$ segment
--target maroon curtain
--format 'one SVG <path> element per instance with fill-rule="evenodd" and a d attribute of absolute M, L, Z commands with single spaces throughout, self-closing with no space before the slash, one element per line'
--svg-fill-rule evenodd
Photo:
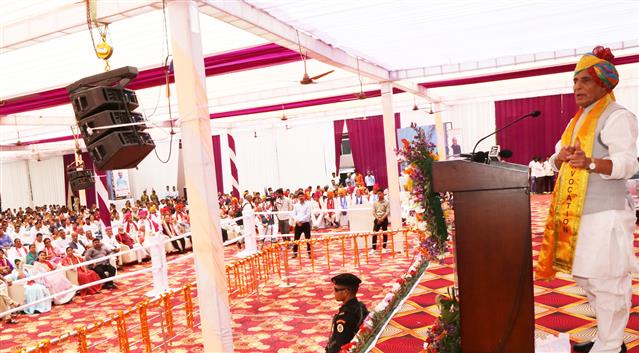
<path fill-rule="evenodd" d="M 496 128 L 498 129 L 518 118 L 532 111 L 537 110 L 541 111 L 541 115 L 536 118 L 528 118 L 498 133 L 495 138 L 502 150 L 507 149 L 513 151 L 513 156 L 507 160 L 512 163 L 527 164 L 535 155 L 544 158 L 554 153 L 555 146 L 570 119 L 572 118 L 578 109 L 572 94 L 556 95 L 499 101 L 495 101 L 495 110 Z"/>
<path fill-rule="evenodd" d="M 70 164 L 75 161 L 75 156 L 73 153 L 63 155 L 64 170 L 65 192 L 65 200 L 68 200 L 69 194 L 71 191 L 68 178 L 66 171 L 66 167 Z M 96 203 L 96 194 L 95 187 L 92 187 L 85 190 L 86 196 L 87 206 L 91 206 L 92 204 Z M 84 168 L 90 170 L 94 171 L 94 166 L 92 158 L 88 152 L 82 152 L 82 159 L 84 163 Z"/>
<path fill-rule="evenodd" d="M 340 162 L 341 152 L 341 146 L 342 136 L 343 132 L 344 120 L 335 120 L 334 123 L 334 132 L 335 154 L 335 160 L 336 166 L 335 171 L 336 175 L 339 175 Z"/>
<path fill-rule="evenodd" d="M 221 156 L 221 149 L 220 136 L 216 135 L 212 137 L 212 143 L 214 155 L 214 161 L 216 177 L 216 183 L 218 192 L 224 192 L 223 185 L 223 176 Z"/>
<path fill-rule="evenodd" d="M 375 177 L 377 184 L 382 188 L 387 188 L 388 184 L 384 138 L 383 116 L 375 116 L 364 119 L 359 118 L 346 120 L 347 128 L 350 141 L 354 164 L 357 171 L 365 175 L 367 171 L 371 171 Z M 398 112 L 395 115 L 395 133 L 400 124 L 400 116 Z"/>

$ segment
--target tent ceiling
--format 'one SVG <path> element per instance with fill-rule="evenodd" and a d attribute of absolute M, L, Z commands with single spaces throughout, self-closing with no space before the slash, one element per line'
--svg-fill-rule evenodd
<path fill-rule="evenodd" d="M 362 2 L 318 1 L 269 1 L 248 0 L 241 3 L 274 17 L 281 23 L 308 34 L 310 47 L 314 38 L 351 56 L 365 58 L 370 64 L 412 80 L 409 84 L 547 65 L 536 59 L 562 63 L 574 62 L 577 55 L 601 43 L 628 49 L 620 52 L 639 53 L 639 2 L 614 0 L 604 3 L 587 0 L 554 2 L 544 1 L 373 1 Z M 318 84 L 303 86 L 299 84 L 303 71 L 302 61 L 206 78 L 210 114 L 353 93 L 360 89 L 357 74 L 314 60 L 308 60 L 308 70 L 311 76 L 333 69 L 337 71 L 319 80 Z M 103 70 L 103 63 L 95 57 L 85 24 L 73 31 L 61 29 L 49 40 L 3 51 L 0 62 L 0 75 L 0 88 L 0 100 L 66 85 L 78 79 Z M 110 40 L 115 49 L 111 62 L 112 67 L 131 65 L 141 69 L 160 66 L 166 56 L 163 16 L 160 1 L 107 1 L 115 8 L 138 7 L 138 12 L 114 17 L 115 21 L 109 26 Z M 276 111 L 212 120 L 212 127 L 240 129 L 286 124 L 307 124 L 311 121 L 379 114 L 382 105 L 377 97 L 361 101 L 350 101 L 296 109 L 286 109 L 285 114 L 291 118 L 286 122 L 280 121 L 281 111 Z M 73 119 L 72 107 L 66 105 L 0 118 L 0 145 L 16 141 L 18 131 L 22 141 L 68 136 Z M 557 74 L 529 80 L 522 84 L 506 81 L 499 83 L 429 89 L 428 93 L 441 98 L 445 104 L 453 105 L 476 100 L 523 95 L 530 85 L 545 86 L 549 90 L 566 92 L 570 90 L 570 74 Z M 212 1 L 199 0 L 204 55 L 208 55 L 268 43 L 264 31 L 256 27 L 249 31 L 238 28 L 238 23 L 227 23 L 206 14 L 216 3 Z M 0 23 L 28 25 L 40 30 L 38 16 L 60 12 L 67 8 L 82 8 L 84 1 L 2 0 L 5 11 L 0 16 Z M 163 86 L 136 91 L 144 112 L 154 124 L 163 125 L 169 119 L 168 104 Z M 47 150 L 67 150 L 73 147 L 72 141 L 26 147 L 22 155 Z M 413 104 L 413 95 L 401 94 L 394 97 L 396 111 L 409 110 Z M 638 81 L 637 64 L 632 64 L 621 76 Z M 378 90 L 377 83 L 363 77 L 364 90 Z M 2 151 L 0 159 L 14 158 L 22 153 Z M 15 39 L 3 31 L 1 46 Z M 175 113 L 177 102 L 174 94 L 171 101 Z M 163 129 L 156 128 L 154 133 L 164 137 Z M 82 23 L 86 18 L 76 19 L 74 23 Z M 426 101 L 418 98 L 417 103 L 425 105 Z"/>
<path fill-rule="evenodd" d="M 330 44 L 393 70 L 454 64 L 503 57 L 579 48 L 590 50 L 597 43 L 605 44 L 631 40 L 636 42 L 639 35 L 639 2 L 622 0 L 601 1 L 583 0 L 549 1 L 509 0 L 490 0 L 476 1 L 464 0 L 430 1 L 397 1 L 381 0 L 348 2 L 336 0 L 318 1 L 287 1 L 247 0 L 247 2 L 281 20 Z"/>

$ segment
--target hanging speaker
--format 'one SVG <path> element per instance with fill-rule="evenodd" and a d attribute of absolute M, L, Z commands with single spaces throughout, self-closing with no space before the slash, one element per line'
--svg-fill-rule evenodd
<path fill-rule="evenodd" d="M 66 172 L 72 190 L 76 191 L 90 188 L 94 186 L 94 179 L 93 174 L 91 170 L 70 170 Z"/>
<path fill-rule="evenodd" d="M 143 115 L 132 111 L 139 105 L 135 92 L 124 88 L 129 81 L 137 77 L 138 71 L 136 67 L 125 67 L 85 78 L 75 82 L 67 87 L 81 135 L 97 169 L 101 170 L 124 169 L 135 167 L 156 147 L 149 133 L 143 133 L 145 120 Z"/>

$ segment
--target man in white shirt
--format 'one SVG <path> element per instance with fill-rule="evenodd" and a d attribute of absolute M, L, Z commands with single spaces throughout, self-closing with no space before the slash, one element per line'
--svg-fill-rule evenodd
<path fill-rule="evenodd" d="M 556 189 L 552 199 L 542 245 L 535 273 L 538 279 L 553 279 L 557 270 L 571 274 L 577 283 L 585 292 L 597 320 L 597 336 L 595 341 L 576 344 L 572 347 L 576 352 L 609 353 L 626 352 L 623 334 L 629 318 L 632 293 L 632 274 L 639 272 L 634 252 L 633 243 L 636 217 L 624 182 L 639 170 L 636 141 L 638 134 L 637 119 L 631 112 L 615 102 L 612 91 L 618 82 L 618 73 L 611 61 L 614 57 L 608 48 L 596 47 L 592 52 L 583 56 L 578 63 L 573 78 L 576 103 L 581 107 L 566 129 L 555 149 L 556 153 L 550 158 L 551 164 L 559 173 Z"/>
<path fill-rule="evenodd" d="M 290 233 L 290 227 L 289 220 L 291 216 L 289 212 L 293 209 L 291 200 L 284 195 L 282 188 L 280 188 L 275 191 L 276 198 L 274 203 L 276 212 L 288 212 L 286 213 L 277 213 L 279 233 L 283 235 Z M 290 240 L 290 237 L 285 237 L 284 240 Z"/>
<path fill-rule="evenodd" d="M 542 162 L 540 161 L 540 157 L 536 156 L 530 161 L 529 166 L 530 177 L 531 181 L 531 193 L 537 194 L 541 193 L 543 182 L 544 173 L 543 168 Z"/>
<path fill-rule="evenodd" d="M 373 189 L 373 187 L 375 183 L 375 177 L 373 176 L 371 170 L 367 171 L 367 174 L 364 179 L 366 187 L 370 193 Z"/>
<path fill-rule="evenodd" d="M 304 192 L 299 192 L 297 196 L 298 198 L 298 203 L 296 203 L 294 207 L 293 218 L 295 222 L 295 234 L 294 239 L 295 241 L 300 240 L 301 234 L 303 233 L 306 239 L 310 240 L 311 236 L 311 228 L 310 224 L 311 218 L 311 206 L 310 202 L 306 202 L 306 198 Z M 296 243 L 293 247 L 293 258 L 296 258 L 298 255 L 298 246 Z M 309 257 L 311 256 L 310 247 L 310 243 L 307 243 L 307 250 Z"/>

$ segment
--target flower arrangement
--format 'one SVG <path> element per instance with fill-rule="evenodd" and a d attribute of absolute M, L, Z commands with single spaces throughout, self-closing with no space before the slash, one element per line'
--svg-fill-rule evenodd
<path fill-rule="evenodd" d="M 448 232 L 440 195 L 432 190 L 432 163 L 438 160 L 438 156 L 435 152 L 435 145 L 429 141 L 431 136 L 427 137 L 425 131 L 417 126 L 413 125 L 416 135 L 412 142 L 402 138 L 402 148 L 397 151 L 400 160 L 408 164 L 403 173 L 409 178 L 405 186 L 411 194 L 411 209 L 415 210 L 414 228 L 420 233 L 420 251 L 429 259 L 441 260 L 448 249 Z"/>
<path fill-rule="evenodd" d="M 428 330 L 426 340 L 424 344 L 424 349 L 420 353 L 460 353 L 460 319 L 459 302 L 454 290 L 451 288 L 448 292 L 448 296 L 439 295 L 437 298 L 437 304 L 440 310 L 440 315 L 432 327 Z"/>

